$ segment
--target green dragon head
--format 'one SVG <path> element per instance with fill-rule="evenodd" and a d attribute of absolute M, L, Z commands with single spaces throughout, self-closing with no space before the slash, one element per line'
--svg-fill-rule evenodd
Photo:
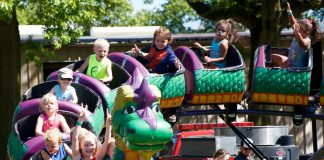
<path fill-rule="evenodd" d="M 117 94 L 112 112 L 113 119 L 112 120 L 113 132 L 116 139 L 116 144 L 117 150 L 123 151 L 124 155 L 114 155 L 121 159 L 138 159 L 135 157 L 141 157 L 141 159 L 149 159 L 157 152 L 165 147 L 165 144 L 171 140 L 173 133 L 170 124 L 163 119 L 163 115 L 160 111 L 160 103 L 161 93 L 156 86 L 150 85 L 147 80 L 143 78 L 136 68 L 134 74 L 132 77 L 131 85 L 124 85 L 117 90 Z"/>

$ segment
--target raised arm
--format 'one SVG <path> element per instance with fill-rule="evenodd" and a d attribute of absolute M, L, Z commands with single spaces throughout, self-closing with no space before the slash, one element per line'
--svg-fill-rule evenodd
<path fill-rule="evenodd" d="M 105 156 L 107 152 L 110 140 L 111 140 L 111 116 L 108 111 L 108 109 L 106 110 L 107 114 L 106 125 L 105 138 L 104 142 L 101 147 L 98 153 L 97 154 L 96 158 L 99 159 L 103 159 Z"/>
<path fill-rule="evenodd" d="M 291 26 L 292 28 L 293 26 L 293 30 L 295 28 L 295 24 L 297 24 L 297 21 L 293 15 L 289 2 L 287 2 L 287 13 L 289 22 Z"/>
<path fill-rule="evenodd" d="M 300 46 L 305 49 L 308 49 L 311 44 L 311 43 L 310 39 L 306 38 L 303 37 L 300 32 L 304 32 L 305 31 L 300 31 L 300 27 L 298 23 L 297 22 L 297 21 L 293 15 L 292 11 L 291 10 L 290 5 L 287 1 L 287 11 L 288 17 L 290 24 L 293 29 L 294 33 L 294 37 L 295 37 L 299 45 Z"/>
<path fill-rule="evenodd" d="M 132 48 L 132 53 L 136 55 L 136 56 L 140 56 L 146 59 L 148 58 L 149 53 L 142 52 L 135 43 L 134 46 L 134 48 Z"/>
<path fill-rule="evenodd" d="M 79 117 L 74 130 L 73 129 L 72 139 L 71 137 L 72 143 L 72 154 L 73 160 L 80 160 L 81 156 L 81 154 L 79 150 L 80 149 L 79 146 L 79 140 L 78 138 L 81 127 L 85 118 L 85 112 L 83 106 L 82 107 L 82 108 L 80 112 Z"/>

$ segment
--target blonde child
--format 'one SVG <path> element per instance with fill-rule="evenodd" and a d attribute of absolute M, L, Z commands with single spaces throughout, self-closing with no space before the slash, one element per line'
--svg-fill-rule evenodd
<path fill-rule="evenodd" d="M 136 55 L 136 56 L 140 56 L 148 60 L 149 62 L 147 66 L 148 69 L 155 73 L 162 74 L 167 73 L 174 72 L 180 69 L 181 68 L 181 64 L 177 57 L 175 56 L 174 52 L 171 47 L 172 38 L 170 30 L 166 28 L 162 27 L 160 27 L 154 32 L 153 43 L 151 46 L 149 53 L 145 53 L 141 51 L 140 50 L 135 44 L 134 47 L 136 48 L 132 48 L 132 53 Z"/>
<path fill-rule="evenodd" d="M 48 93 L 42 97 L 40 107 L 43 112 L 40 114 L 37 120 L 35 131 L 35 135 L 37 136 L 44 135 L 44 134 L 48 129 L 57 128 L 61 127 L 62 128 L 64 132 L 70 132 L 70 129 L 64 117 L 58 113 L 57 114 L 58 108 L 58 103 L 55 95 Z"/>
<path fill-rule="evenodd" d="M 67 101 L 75 103 L 77 103 L 78 99 L 77 95 L 75 90 L 71 85 L 73 78 L 73 72 L 71 69 L 65 68 L 63 68 L 58 71 L 58 80 L 56 80 L 60 83 L 56 85 L 51 89 L 50 93 L 55 95 L 56 96 L 58 100 Z"/>
<path fill-rule="evenodd" d="M 99 150 L 99 142 L 96 136 L 91 132 L 83 128 L 81 128 L 83 122 L 85 118 L 85 113 L 83 109 L 82 109 L 74 130 L 72 136 L 72 156 L 74 160 L 81 160 L 79 159 L 88 160 L 100 160 L 104 158 L 106 154 L 107 147 L 111 137 L 111 118 L 110 114 L 107 114 L 106 125 L 106 129 L 105 140 L 102 147 Z"/>
<path fill-rule="evenodd" d="M 110 45 L 109 44 L 107 40 L 103 39 L 97 39 L 94 43 L 93 51 L 95 54 L 89 55 L 79 69 L 77 69 L 77 72 L 83 72 L 87 67 L 87 71 L 86 74 L 90 76 L 95 78 L 104 83 L 109 83 L 113 78 L 111 65 L 112 65 L 110 60 L 107 57 L 109 50 Z"/>
<path fill-rule="evenodd" d="M 209 56 L 204 56 L 204 61 L 211 65 L 209 66 L 204 66 L 207 68 L 212 68 L 210 69 L 219 68 L 224 68 L 226 67 L 226 63 L 225 59 L 228 51 L 229 45 L 231 43 L 237 38 L 236 36 L 236 32 L 234 29 L 234 25 L 232 20 L 219 20 L 221 21 L 217 22 L 215 27 L 216 29 L 216 33 L 211 45 L 210 49 L 204 47 L 199 43 L 198 42 L 194 43 L 194 46 L 199 48 L 208 53 L 209 51 Z"/>
<path fill-rule="evenodd" d="M 294 34 L 294 38 L 291 44 L 290 51 L 289 49 L 288 57 L 286 56 L 281 55 L 277 54 L 272 54 L 272 60 L 274 67 L 306 67 L 307 63 L 308 56 L 307 54 L 308 50 L 311 46 L 312 42 L 314 43 L 315 42 L 319 39 L 320 33 L 318 26 L 313 20 L 309 19 L 302 19 L 297 21 L 293 15 L 290 6 L 290 5 L 287 1 L 287 12 L 290 25 L 293 29 Z"/>
<path fill-rule="evenodd" d="M 72 151 L 68 145 L 64 143 L 62 143 L 62 135 L 58 128 L 54 128 L 46 131 L 44 136 L 45 144 L 45 148 L 40 151 L 40 154 L 43 160 L 62 160 L 66 158 L 68 156 L 72 157 Z"/>
<path fill-rule="evenodd" d="M 216 151 L 213 157 L 213 160 L 225 160 L 229 159 L 229 155 L 224 149 L 220 149 Z"/>

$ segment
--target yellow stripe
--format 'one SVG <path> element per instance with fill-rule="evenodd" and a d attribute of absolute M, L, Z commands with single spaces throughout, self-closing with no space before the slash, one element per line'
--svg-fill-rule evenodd
<path fill-rule="evenodd" d="M 253 93 L 252 97 L 254 102 L 270 103 L 275 104 L 282 104 L 299 105 L 307 105 L 308 103 L 308 96 L 300 95 L 294 95 L 282 94 L 264 93 Z M 321 97 L 321 101 L 324 102 L 324 98 Z"/>

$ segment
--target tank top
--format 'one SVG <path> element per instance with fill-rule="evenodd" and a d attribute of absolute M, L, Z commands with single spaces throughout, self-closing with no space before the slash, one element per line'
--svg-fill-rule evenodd
<path fill-rule="evenodd" d="M 228 40 L 226 39 L 224 39 L 217 43 L 214 38 L 211 45 L 210 53 L 210 57 L 213 58 L 219 58 L 221 57 L 220 50 L 220 44 L 227 42 L 228 44 Z M 225 68 L 226 66 L 226 60 L 224 60 L 220 62 L 211 62 L 216 65 L 217 65 L 218 68 Z"/>
<path fill-rule="evenodd" d="M 63 142 L 62 144 L 60 144 L 58 152 L 55 154 L 51 154 L 45 149 L 43 149 L 49 156 L 52 160 L 62 160 L 67 157 L 67 153 L 64 147 L 64 146 Z"/>
<path fill-rule="evenodd" d="M 96 54 L 91 54 L 89 58 L 89 63 L 87 71 L 87 75 L 88 75 L 97 79 L 103 79 L 108 77 L 109 76 L 107 72 L 107 66 L 112 63 L 111 62 L 108 58 L 105 57 L 101 62 L 98 62 L 96 59 Z"/>
<path fill-rule="evenodd" d="M 48 119 L 48 117 L 46 113 L 42 113 L 43 117 L 43 121 L 42 132 L 46 132 L 49 129 L 53 128 L 57 128 L 59 129 L 61 123 L 60 118 L 61 115 L 57 113 L 55 114 L 54 123 L 53 121 Z"/>
<path fill-rule="evenodd" d="M 297 40 L 295 39 L 294 38 L 291 44 L 291 47 L 289 51 L 288 58 L 288 66 L 293 67 L 306 67 L 307 63 L 308 56 L 307 53 L 309 46 L 306 50 L 300 47 Z M 310 38 L 308 37 L 306 38 L 310 40 Z"/>
<path fill-rule="evenodd" d="M 58 85 L 55 85 L 55 94 L 58 100 L 67 101 L 72 101 L 73 99 L 72 93 L 76 91 L 75 90 L 72 86 L 68 86 L 65 92 L 63 94 L 60 88 L 60 87 L 59 83 Z"/>

